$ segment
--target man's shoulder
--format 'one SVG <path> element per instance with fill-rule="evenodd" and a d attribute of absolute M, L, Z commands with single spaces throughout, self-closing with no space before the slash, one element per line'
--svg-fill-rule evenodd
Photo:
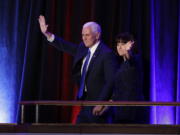
<path fill-rule="evenodd" d="M 107 53 L 110 52 L 108 53 L 112 52 L 112 49 L 106 44 L 102 42 L 100 42 L 99 46 L 100 44 L 100 50 L 103 51 Z"/>

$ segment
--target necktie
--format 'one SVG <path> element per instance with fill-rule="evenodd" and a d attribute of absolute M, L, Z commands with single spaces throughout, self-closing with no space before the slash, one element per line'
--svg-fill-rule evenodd
<path fill-rule="evenodd" d="M 81 78 L 79 91 L 78 92 L 78 99 L 81 99 L 82 98 L 85 85 L 85 79 L 87 70 L 87 66 L 89 61 L 90 56 L 90 52 L 88 49 L 88 54 L 87 55 L 83 66 Z"/>

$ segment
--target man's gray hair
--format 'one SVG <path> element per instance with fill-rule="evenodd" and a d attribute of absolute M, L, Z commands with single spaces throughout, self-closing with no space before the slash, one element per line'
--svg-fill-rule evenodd
<path fill-rule="evenodd" d="M 97 32 L 101 34 L 101 29 L 100 25 L 95 22 L 88 22 L 84 24 L 83 27 L 83 28 L 87 27 L 91 27 L 92 31 L 96 33 L 97 33 Z"/>

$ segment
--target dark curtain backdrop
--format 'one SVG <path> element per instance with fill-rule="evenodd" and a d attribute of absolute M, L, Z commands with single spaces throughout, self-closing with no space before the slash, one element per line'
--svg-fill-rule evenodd
<path fill-rule="evenodd" d="M 82 25 L 88 21 L 97 21 L 102 27 L 102 40 L 112 48 L 113 48 L 115 36 L 121 32 L 131 32 L 136 38 L 138 47 L 142 55 L 144 77 L 143 84 L 143 92 L 147 101 L 179 101 L 179 75 L 179 63 L 180 29 L 179 25 L 180 17 L 179 0 L 4 0 L 0 0 L 0 59 L 1 57 L 0 67 L 1 71 L 0 76 L 0 92 L 4 94 L 0 94 L 0 114 L 4 119 L 0 118 L 0 122 L 17 122 L 19 110 L 18 101 L 23 100 L 74 100 L 76 94 L 77 88 L 74 84 L 71 78 L 71 71 L 73 58 L 69 55 L 59 51 L 53 47 L 48 45 L 39 28 L 38 19 L 40 14 L 44 15 L 49 25 L 49 31 L 56 34 L 64 39 L 78 44 L 81 40 L 81 33 Z M 71 122 L 75 121 L 75 117 L 78 112 L 78 107 L 41 107 L 40 122 Z M 150 116 L 151 123 L 158 124 L 179 124 L 179 108 L 171 107 L 152 107 Z M 26 122 L 33 122 L 34 109 L 31 106 L 26 109 Z"/>

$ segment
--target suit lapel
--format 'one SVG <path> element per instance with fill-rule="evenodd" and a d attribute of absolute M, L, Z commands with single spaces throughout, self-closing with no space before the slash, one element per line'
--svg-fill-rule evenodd
<path fill-rule="evenodd" d="M 88 48 L 82 47 L 78 52 L 76 56 L 75 58 L 74 56 L 74 59 L 72 71 L 73 73 L 77 73 L 77 70 L 79 75 L 81 74 L 81 70 L 82 62 L 83 58 L 87 55 Z"/>
<path fill-rule="evenodd" d="M 84 48 L 80 49 L 80 50 L 74 60 L 73 69 L 73 71 L 77 71 L 77 70 L 81 71 L 82 62 L 83 58 L 87 55 L 88 49 L 89 48 Z M 102 43 L 100 43 L 97 48 L 93 55 L 89 64 L 88 70 L 86 76 L 86 78 L 91 71 L 93 67 L 96 60 L 97 59 L 102 47 Z"/>
<path fill-rule="evenodd" d="M 89 48 L 84 48 L 80 50 L 74 60 L 74 66 L 76 66 L 77 62 L 78 64 L 80 60 L 81 62 L 83 58 L 87 55 L 88 49 Z"/>
<path fill-rule="evenodd" d="M 91 72 L 92 68 L 93 67 L 96 60 L 100 52 L 101 48 L 101 43 L 100 43 L 93 55 L 89 64 L 89 65 L 86 77 L 87 77 L 90 72 Z"/>

